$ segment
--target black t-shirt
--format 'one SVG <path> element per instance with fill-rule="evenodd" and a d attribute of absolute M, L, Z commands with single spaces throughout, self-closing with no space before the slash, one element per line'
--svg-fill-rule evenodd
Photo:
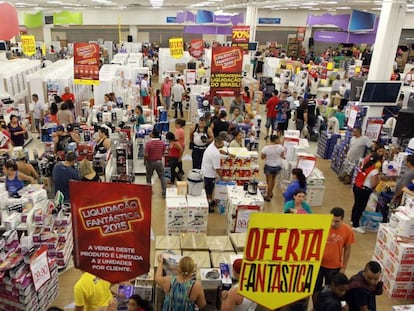
<path fill-rule="evenodd" d="M 315 306 L 315 311 L 341 311 L 342 309 L 341 305 L 340 298 L 333 293 L 330 287 L 331 286 L 326 286 L 320 293 L 317 297 L 317 298 Z"/>
<path fill-rule="evenodd" d="M 360 311 L 360 307 L 366 305 L 369 311 L 376 311 L 376 306 L 375 289 L 370 290 L 368 284 L 364 280 L 362 275 L 362 271 L 356 275 L 351 278 L 351 282 L 350 289 L 346 293 L 343 298 L 347 303 L 349 307 L 349 311 Z M 358 280 L 360 285 L 353 286 L 353 283 L 357 283 Z"/>
<path fill-rule="evenodd" d="M 227 132 L 229 128 L 229 122 L 220 120 L 221 119 L 217 119 L 215 120 L 214 121 L 214 126 L 213 131 L 214 137 L 217 137 L 221 131 L 223 131 Z"/>

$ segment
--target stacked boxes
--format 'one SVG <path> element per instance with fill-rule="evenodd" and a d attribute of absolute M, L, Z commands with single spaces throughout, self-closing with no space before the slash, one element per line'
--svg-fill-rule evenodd
<path fill-rule="evenodd" d="M 188 195 L 187 198 L 188 213 L 187 224 L 187 232 L 202 233 L 207 233 L 207 228 L 209 208 L 208 203 L 206 197 L 200 196 L 192 196 Z"/>
<path fill-rule="evenodd" d="M 335 145 L 336 145 L 338 140 L 341 136 L 338 134 L 331 134 L 326 131 L 322 131 L 318 142 L 317 155 L 324 159 L 330 159 L 334 150 Z"/>
<path fill-rule="evenodd" d="M 410 299 L 414 298 L 414 244 L 401 242 L 396 233 L 389 224 L 381 224 L 378 231 L 376 245 L 373 259 L 379 262 L 383 268 L 383 275 L 384 289 L 390 298 L 395 299 Z"/>
<path fill-rule="evenodd" d="M 247 231 L 248 221 L 251 214 L 254 213 L 263 211 L 264 200 L 259 190 L 256 195 L 250 194 L 243 190 L 243 187 L 239 186 L 227 186 L 227 192 L 228 194 L 226 206 L 227 210 L 227 233 L 236 232 L 243 232 Z"/>
<path fill-rule="evenodd" d="M 185 197 L 177 197 L 173 198 L 166 198 L 166 235 L 178 235 L 183 232 L 187 232 L 187 220 L 188 222 L 187 213 L 187 201 Z"/>
<path fill-rule="evenodd" d="M 254 151 L 249 151 L 245 148 L 228 148 L 228 152 L 236 157 L 224 156 L 221 159 L 221 166 L 223 177 L 229 180 L 235 181 L 238 185 L 242 185 L 247 182 L 253 178 L 259 178 L 258 152 Z"/>

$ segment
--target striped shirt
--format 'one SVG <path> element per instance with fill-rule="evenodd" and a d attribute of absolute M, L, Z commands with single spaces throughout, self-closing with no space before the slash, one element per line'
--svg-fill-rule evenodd
<path fill-rule="evenodd" d="M 166 148 L 164 142 L 157 138 L 155 138 L 146 143 L 145 148 L 145 157 L 147 161 L 161 161 L 164 154 Z"/>

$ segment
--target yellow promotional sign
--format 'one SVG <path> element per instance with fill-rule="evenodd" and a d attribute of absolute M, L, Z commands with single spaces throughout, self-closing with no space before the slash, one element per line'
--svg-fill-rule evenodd
<path fill-rule="evenodd" d="M 247 238 L 238 286 L 238 292 L 247 298 L 271 310 L 279 308 L 312 295 L 332 220 L 332 215 L 313 214 L 312 215 L 255 213 L 250 216 L 248 228 Z"/>
<path fill-rule="evenodd" d="M 328 62 L 327 66 L 327 70 L 333 70 L 334 68 L 334 63 L 332 62 Z"/>
<path fill-rule="evenodd" d="M 35 54 L 36 52 L 36 46 L 35 37 L 32 35 L 21 35 L 22 49 L 23 53 L 28 56 L 31 56 Z"/>
<path fill-rule="evenodd" d="M 170 38 L 169 41 L 170 55 L 174 58 L 182 58 L 184 53 L 184 51 L 183 38 Z"/>

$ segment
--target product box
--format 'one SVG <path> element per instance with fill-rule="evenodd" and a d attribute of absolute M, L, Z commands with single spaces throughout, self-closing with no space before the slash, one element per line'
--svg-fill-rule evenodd
<path fill-rule="evenodd" d="M 383 276 L 384 287 L 383 288 L 385 293 L 392 299 L 406 299 L 406 298 L 408 294 L 411 282 L 405 282 L 397 281 L 390 279 L 385 273 Z"/>
<path fill-rule="evenodd" d="M 391 241 L 391 242 L 389 255 L 394 259 L 401 264 L 414 264 L 414 244 L 410 243 L 406 243 L 400 242 L 396 240 Z"/>
<path fill-rule="evenodd" d="M 414 311 L 414 304 L 410 305 L 403 305 L 393 306 L 391 311 Z M 409 297 L 408 299 L 410 299 Z"/>
<path fill-rule="evenodd" d="M 233 251 L 211 251 L 210 253 L 210 257 L 211 263 L 213 267 L 218 268 L 220 267 L 220 263 L 226 263 L 230 264 L 231 262 L 231 256 L 237 254 Z"/>
<path fill-rule="evenodd" d="M 221 274 L 220 269 L 216 268 L 201 268 L 200 271 L 200 280 L 203 287 L 217 287 L 221 285 L 222 283 Z"/>
<path fill-rule="evenodd" d="M 403 237 L 407 238 L 414 239 L 414 217 L 411 217 L 402 212 L 398 212 L 393 215 L 396 217 L 398 223 L 395 229 L 397 235 Z"/>
<path fill-rule="evenodd" d="M 230 264 L 224 263 L 220 263 L 220 270 L 221 274 L 222 284 L 224 290 L 229 290 L 232 286 L 231 272 L 231 268 Z"/>
<path fill-rule="evenodd" d="M 388 275 L 390 280 L 401 281 L 410 281 L 412 276 L 414 266 L 411 264 L 401 264 L 396 261 L 396 260 L 389 256 L 384 262 L 384 268 L 385 274 L 387 274 Z"/>
<path fill-rule="evenodd" d="M 156 236 L 155 239 L 155 249 L 158 250 L 176 249 L 180 249 L 181 247 L 180 241 L 180 237 L 174 236 Z"/>
<path fill-rule="evenodd" d="M 396 240 L 396 235 L 394 230 L 387 224 L 381 223 L 378 230 L 377 237 L 377 243 L 378 243 L 382 244 L 385 249 L 390 250 L 391 248 L 392 241 Z"/>
<path fill-rule="evenodd" d="M 152 301 L 153 299 L 153 287 L 151 286 L 135 286 L 134 290 L 134 294 L 138 294 L 141 298 L 147 301 Z"/>

